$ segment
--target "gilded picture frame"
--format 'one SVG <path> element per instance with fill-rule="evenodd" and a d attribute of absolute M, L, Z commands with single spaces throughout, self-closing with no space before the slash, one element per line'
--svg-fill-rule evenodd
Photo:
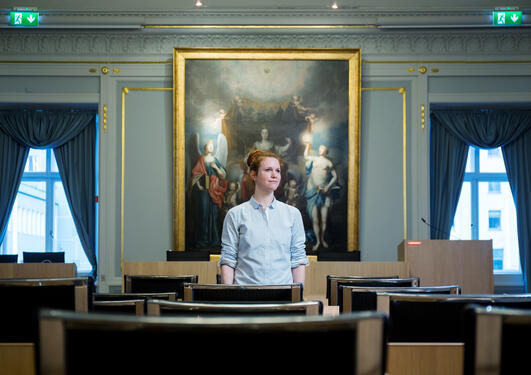
<path fill-rule="evenodd" d="M 174 48 L 173 60 L 174 89 L 173 178 L 173 231 L 174 249 L 181 251 L 206 250 L 213 252 L 219 250 L 223 217 L 227 209 L 248 199 L 253 192 L 244 158 L 255 148 L 272 150 L 281 155 L 286 163 L 282 173 L 283 180 L 275 194 L 278 199 L 299 208 L 305 225 L 308 255 L 316 251 L 359 251 L 360 108 L 361 86 L 361 53 L 359 49 L 276 49 Z"/>

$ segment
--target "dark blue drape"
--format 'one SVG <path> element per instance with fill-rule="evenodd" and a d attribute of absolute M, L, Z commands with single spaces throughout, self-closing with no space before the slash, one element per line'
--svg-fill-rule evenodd
<path fill-rule="evenodd" d="M 0 245 L 2 242 L 6 233 L 11 210 L 14 204 L 23 172 L 27 157 L 30 149 L 21 145 L 3 132 L 0 127 Z"/>
<path fill-rule="evenodd" d="M 69 204 L 80 240 L 88 259 L 96 271 L 95 236 L 95 147 L 96 129 L 95 122 L 96 116 L 95 112 L 73 111 L 22 111 L 0 111 L 0 145 L 2 145 L 0 167 L 0 242 L 3 241 L 9 216 L 12 209 L 21 179 L 29 148 L 54 148 L 59 170 Z"/>
<path fill-rule="evenodd" d="M 431 119 L 430 181 L 431 198 L 430 201 L 430 239 L 448 239 L 454 216 L 456 211 L 464 177 L 468 149 L 468 145 L 452 135 L 433 113 Z"/>
<path fill-rule="evenodd" d="M 531 157 L 529 151 L 531 147 L 531 111 L 515 110 L 484 110 L 462 111 L 438 110 L 431 113 L 431 153 L 430 157 L 431 167 L 431 218 L 432 229 L 431 238 L 448 238 L 456 208 L 464 176 L 468 146 L 472 145 L 484 148 L 493 148 L 502 147 L 508 178 L 516 205 L 519 246 L 521 263 L 526 290 L 531 283 L 531 243 L 530 239 L 531 229 Z"/>

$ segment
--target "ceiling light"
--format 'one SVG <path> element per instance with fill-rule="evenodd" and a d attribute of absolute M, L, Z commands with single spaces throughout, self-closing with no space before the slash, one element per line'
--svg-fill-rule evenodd
<path fill-rule="evenodd" d="M 329 6 L 333 9 L 338 9 L 339 7 L 337 1 L 333 1 L 333 3 Z"/>
<path fill-rule="evenodd" d="M 194 4 L 194 7 L 199 8 L 203 7 L 203 4 L 201 0 L 196 0 Z"/>

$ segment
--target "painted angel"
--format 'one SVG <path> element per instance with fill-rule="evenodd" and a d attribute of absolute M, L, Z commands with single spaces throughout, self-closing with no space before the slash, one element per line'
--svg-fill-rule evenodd
<path fill-rule="evenodd" d="M 211 139 L 205 144 L 201 153 L 199 136 L 196 132 L 192 137 L 189 160 L 196 161 L 191 169 L 190 198 L 190 212 L 192 216 L 191 241 L 191 247 L 198 249 L 211 249 L 220 247 L 221 229 L 220 216 L 224 195 L 227 189 L 226 168 L 228 150 L 226 137 L 221 132 L 217 138 L 217 145 L 214 149 L 214 143 Z"/>

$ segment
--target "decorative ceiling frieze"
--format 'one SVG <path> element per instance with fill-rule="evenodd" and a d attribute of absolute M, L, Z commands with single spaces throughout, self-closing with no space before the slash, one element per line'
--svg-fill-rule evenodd
<path fill-rule="evenodd" d="M 485 32 L 417 32 L 337 33 L 325 31 L 318 33 L 263 33 L 256 32 L 234 33 L 214 32 L 192 33 L 174 33 L 110 32 L 83 32 L 77 31 L 66 33 L 50 31 L 34 33 L 23 30 L 16 32 L 0 31 L 0 53 L 3 61 L 7 58 L 17 56 L 37 57 L 41 59 L 59 56 L 73 56 L 77 57 L 98 56 L 114 56 L 138 58 L 143 56 L 158 57 L 164 59 L 171 58 L 172 49 L 177 46 L 188 47 L 307 48 L 361 48 L 364 55 L 411 55 L 434 56 L 463 55 L 483 57 L 488 56 L 531 55 L 531 32 L 505 32 L 501 33 Z"/>

